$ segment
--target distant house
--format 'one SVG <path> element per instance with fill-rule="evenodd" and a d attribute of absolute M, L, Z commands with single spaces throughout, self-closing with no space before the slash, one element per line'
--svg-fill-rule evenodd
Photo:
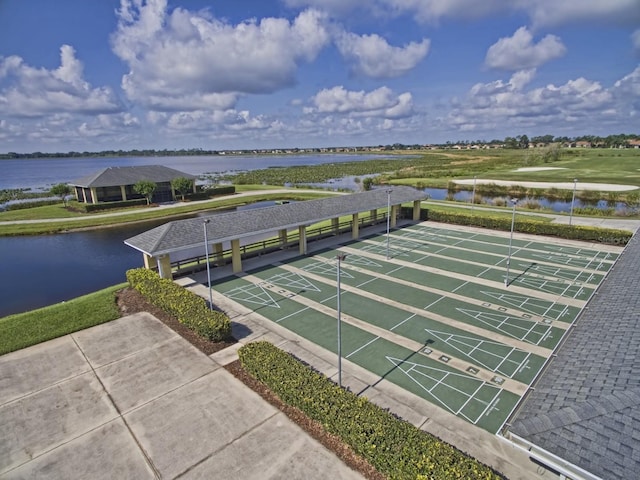
<path fill-rule="evenodd" d="M 628 143 L 629 148 L 640 148 L 640 139 L 630 139 L 632 140 L 628 140 L 627 145 Z"/>
<path fill-rule="evenodd" d="M 88 176 L 77 179 L 69 183 L 75 190 L 76 197 L 79 202 L 90 203 L 121 201 L 144 198 L 143 196 L 136 193 L 133 188 L 135 184 L 142 180 L 148 180 L 157 184 L 152 200 L 155 204 L 174 200 L 175 194 L 170 184 L 175 178 L 183 177 L 194 180 L 194 193 L 196 176 L 167 167 L 159 165 L 151 165 L 149 166 L 108 167 Z"/>

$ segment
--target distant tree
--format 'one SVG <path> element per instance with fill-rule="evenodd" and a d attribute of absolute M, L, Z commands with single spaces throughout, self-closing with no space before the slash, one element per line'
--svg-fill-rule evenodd
<path fill-rule="evenodd" d="M 373 177 L 365 177 L 362 181 L 362 187 L 364 191 L 370 191 L 374 182 L 374 181 Z"/>
<path fill-rule="evenodd" d="M 512 137 L 506 137 L 504 141 L 505 147 L 506 148 L 513 149 L 518 148 L 518 141 L 516 138 Z"/>
<path fill-rule="evenodd" d="M 67 206 L 67 196 L 71 195 L 72 191 L 71 187 L 69 185 L 62 183 L 54 185 L 50 190 L 50 193 L 55 196 L 61 197 L 64 206 Z"/>
<path fill-rule="evenodd" d="M 134 192 L 141 195 L 145 197 L 147 201 L 147 205 L 151 204 L 151 200 L 155 191 L 157 187 L 156 183 L 148 180 L 141 180 L 136 183 L 133 187 Z"/>
<path fill-rule="evenodd" d="M 186 193 L 193 191 L 193 180 L 189 179 L 185 177 L 179 177 L 171 181 L 172 188 L 180 194 L 182 201 L 184 201 Z"/>
<path fill-rule="evenodd" d="M 522 136 L 517 136 L 516 138 L 518 142 L 518 148 L 525 149 L 529 148 L 529 139 L 527 135 L 520 135 Z"/>

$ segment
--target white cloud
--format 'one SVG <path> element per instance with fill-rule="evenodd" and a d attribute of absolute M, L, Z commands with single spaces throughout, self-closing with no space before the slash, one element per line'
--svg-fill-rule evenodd
<path fill-rule="evenodd" d="M 287 5 L 298 8 L 309 6 L 324 10 L 338 17 L 352 15 L 354 11 L 384 18 L 393 15 L 410 14 L 419 22 L 436 23 L 445 18 L 460 19 L 475 19 L 506 12 L 524 12 L 535 26 L 554 26 L 587 21 L 595 21 L 599 24 L 616 24 L 637 25 L 640 20 L 640 11 L 637 0 L 562 0 L 378 0 L 371 0 L 363 7 L 364 2 L 355 0 L 284 0 Z"/>
<path fill-rule="evenodd" d="M 192 13 L 179 7 L 168 13 L 166 0 L 151 0 L 143 5 L 127 0 L 122 0 L 117 31 L 112 38 L 113 51 L 128 64 L 130 71 L 123 79 L 122 86 L 130 100 L 151 108 L 162 110 L 190 110 L 198 108 L 225 109 L 233 107 L 241 94 L 271 93 L 294 84 L 296 71 L 301 62 L 312 61 L 329 41 L 324 15 L 315 10 L 305 10 L 292 21 L 282 18 L 264 18 L 259 21 L 250 19 L 234 26 L 205 12 Z"/>
<path fill-rule="evenodd" d="M 114 113 L 123 110 L 112 90 L 107 87 L 93 88 L 83 78 L 83 64 L 75 57 L 75 50 L 70 45 L 63 45 L 60 50 L 61 63 L 57 69 L 49 70 L 42 68 L 35 68 L 25 64 L 22 58 L 15 56 L 0 58 L 0 114 L 22 117 L 35 117 L 64 112 L 84 114 Z"/>
<path fill-rule="evenodd" d="M 403 47 L 396 47 L 389 45 L 385 39 L 376 34 L 362 36 L 342 31 L 336 38 L 336 44 L 341 54 L 349 61 L 353 63 L 353 70 L 368 77 L 379 78 L 390 78 L 402 75 L 414 68 L 417 64 L 425 58 L 429 51 L 430 41 L 426 38 L 419 42 L 411 42 Z"/>
<path fill-rule="evenodd" d="M 367 93 L 363 91 L 348 91 L 342 86 L 337 86 L 330 89 L 323 89 L 312 98 L 313 107 L 307 109 L 305 113 L 335 113 L 353 116 L 366 116 L 388 118 L 399 118 L 411 116 L 414 112 L 411 93 L 406 92 L 396 96 L 389 87 L 382 87 Z"/>
<path fill-rule="evenodd" d="M 533 76 L 533 71 L 515 73 L 508 82 L 499 81 L 486 84 L 475 85 L 464 99 L 457 99 L 445 121 L 449 126 L 465 131 L 489 131 L 493 129 L 503 131 L 506 124 L 512 130 L 553 126 L 559 130 L 574 124 L 581 131 L 588 131 L 592 128 L 602 129 L 615 121 L 617 128 L 625 128 L 619 120 L 635 115 L 640 107 L 640 102 L 636 99 L 640 98 L 640 66 L 609 88 L 605 88 L 598 82 L 582 78 L 575 79 L 558 86 L 552 84 L 542 87 L 527 90 L 526 86 Z"/>
<path fill-rule="evenodd" d="M 526 27 L 521 27 L 510 37 L 506 37 L 502 38 L 488 49 L 485 60 L 485 64 L 491 68 L 507 70 L 511 71 L 537 67 L 551 60 L 561 57 L 566 53 L 566 49 L 561 40 L 557 37 L 553 35 L 547 35 L 536 44 L 533 41 L 533 36 Z"/>

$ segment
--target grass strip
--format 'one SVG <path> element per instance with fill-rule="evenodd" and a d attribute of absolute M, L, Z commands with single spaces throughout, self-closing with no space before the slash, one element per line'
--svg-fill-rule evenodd
<path fill-rule="evenodd" d="M 126 282 L 64 302 L 23 313 L 7 316 L 0 319 L 0 355 L 14 351 L 71 333 L 116 319 L 120 317 L 115 298 L 115 293 L 119 290 L 126 287 Z"/>

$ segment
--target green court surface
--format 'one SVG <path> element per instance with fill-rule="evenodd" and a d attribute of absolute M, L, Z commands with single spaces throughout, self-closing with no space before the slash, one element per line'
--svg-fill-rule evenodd
<path fill-rule="evenodd" d="M 475 232 L 436 227 L 423 223 L 385 233 L 345 243 L 334 248 L 216 281 L 213 286 L 216 291 L 328 350 L 337 353 L 337 252 L 347 255 L 341 263 L 340 311 L 342 320 L 341 349 L 343 357 L 447 411 L 493 433 L 500 429 L 582 308 L 617 258 L 616 250 L 585 248 L 576 243 L 514 238 L 512 242 L 509 285 L 505 285 L 509 237 L 503 233 Z"/>

